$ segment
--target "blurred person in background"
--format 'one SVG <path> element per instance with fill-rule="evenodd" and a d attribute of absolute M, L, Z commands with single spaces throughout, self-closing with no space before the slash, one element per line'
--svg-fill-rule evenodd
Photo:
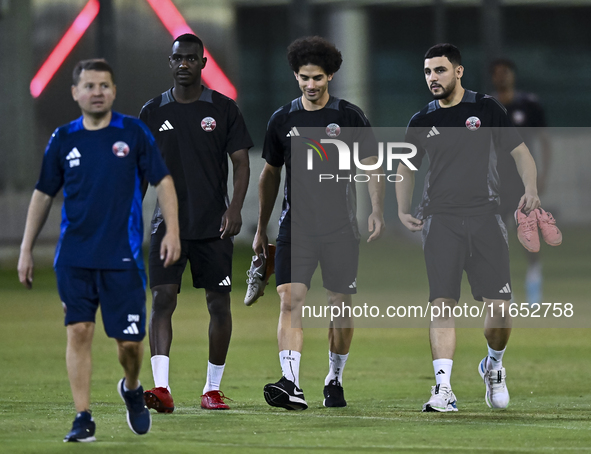
<path fill-rule="evenodd" d="M 549 135 L 545 129 L 547 125 L 544 111 L 536 95 L 516 90 L 515 85 L 516 66 L 514 62 L 505 58 L 493 60 L 490 66 L 490 72 L 491 80 L 496 91 L 492 95 L 501 102 L 507 110 L 507 114 L 515 126 L 526 129 L 520 129 L 520 134 L 529 148 L 535 150 L 536 146 L 540 149 L 540 158 L 537 163 L 538 173 L 537 185 L 539 194 L 542 195 L 546 188 L 549 172 L 552 151 Z M 523 184 L 514 161 L 511 157 L 501 154 L 498 158 L 497 167 L 501 181 L 500 192 L 500 213 L 504 221 L 514 224 L 514 214 L 515 208 L 524 190 Z M 542 303 L 543 285 L 542 262 L 539 252 L 535 253 L 526 250 L 528 265 L 525 284 L 527 301 L 530 306 Z"/>

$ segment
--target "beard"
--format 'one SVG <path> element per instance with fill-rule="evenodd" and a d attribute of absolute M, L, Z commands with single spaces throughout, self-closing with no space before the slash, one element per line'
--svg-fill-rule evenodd
<path fill-rule="evenodd" d="M 436 94 L 432 92 L 433 97 L 435 100 L 444 99 L 448 97 L 454 90 L 456 85 L 456 79 L 454 79 L 449 85 L 445 87 L 441 86 L 442 91 L 438 94 Z"/>

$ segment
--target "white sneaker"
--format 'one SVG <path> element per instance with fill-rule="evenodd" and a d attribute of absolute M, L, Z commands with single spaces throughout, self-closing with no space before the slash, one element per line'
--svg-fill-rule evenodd
<path fill-rule="evenodd" d="M 508 406 L 510 399 L 509 393 L 506 384 L 506 372 L 504 367 L 499 370 L 489 369 L 490 365 L 487 355 L 480 363 L 478 369 L 486 387 L 485 401 L 490 408 L 505 408 Z"/>
<path fill-rule="evenodd" d="M 445 384 L 432 386 L 431 393 L 431 397 L 429 401 L 423 405 L 422 412 L 441 412 L 458 411 L 456 404 L 457 400 L 450 386 Z"/>
<path fill-rule="evenodd" d="M 268 259 L 265 259 L 264 254 L 260 253 L 258 257 L 254 256 L 252 257 L 251 266 L 247 273 L 248 278 L 246 282 L 248 283 L 244 304 L 247 306 L 254 304 L 264 293 L 265 288 L 269 281 L 270 276 L 274 273 L 274 258 L 276 249 L 276 245 L 269 244 Z M 255 264 L 256 259 L 260 259 L 261 264 L 257 267 Z"/>

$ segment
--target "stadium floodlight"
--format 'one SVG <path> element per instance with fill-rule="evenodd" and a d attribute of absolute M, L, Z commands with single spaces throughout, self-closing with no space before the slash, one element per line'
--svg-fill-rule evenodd
<path fill-rule="evenodd" d="M 89 0 L 67 31 L 33 78 L 30 85 L 30 91 L 34 99 L 38 97 L 52 78 L 98 14 L 100 7 L 99 0 Z M 149 4 L 165 27 L 174 38 L 185 33 L 194 33 L 171 0 L 146 0 Z M 233 99 L 237 98 L 237 90 L 208 51 L 204 48 L 204 55 L 208 60 L 207 65 L 203 72 L 202 77 L 205 84 L 214 89 Z"/>
<path fill-rule="evenodd" d="M 78 15 L 75 20 L 33 78 L 30 84 L 30 91 L 33 97 L 37 98 L 41 93 L 88 28 L 98 14 L 100 6 L 98 0 L 89 0 L 83 9 Z"/>

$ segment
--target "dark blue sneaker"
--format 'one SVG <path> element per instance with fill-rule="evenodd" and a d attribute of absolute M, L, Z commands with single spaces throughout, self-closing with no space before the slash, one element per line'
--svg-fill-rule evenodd
<path fill-rule="evenodd" d="M 135 434 L 140 435 L 148 433 L 151 427 L 151 416 L 149 410 L 145 404 L 142 385 L 138 389 L 131 391 L 124 391 L 124 387 L 125 377 L 119 381 L 117 388 L 120 395 L 127 407 L 127 421 L 130 428 Z"/>
<path fill-rule="evenodd" d="M 70 432 L 65 437 L 63 441 L 66 442 L 93 442 L 97 440 L 94 436 L 96 427 L 95 423 L 90 413 L 85 411 L 77 414 Z"/>

